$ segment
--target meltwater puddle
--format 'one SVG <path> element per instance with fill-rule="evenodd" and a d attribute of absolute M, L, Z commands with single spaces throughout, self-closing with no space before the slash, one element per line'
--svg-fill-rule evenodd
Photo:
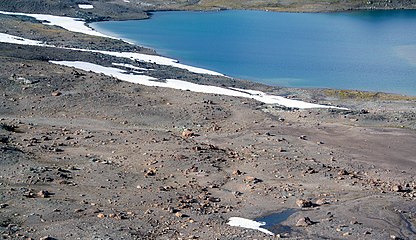
<path fill-rule="evenodd" d="M 262 222 L 266 223 L 262 227 L 271 231 L 272 232 L 276 234 L 287 233 L 291 233 L 292 231 L 291 227 L 279 224 L 287 220 L 290 216 L 298 211 L 297 209 L 288 209 L 283 211 L 275 213 L 255 219 L 255 221 Z"/>
<path fill-rule="evenodd" d="M 231 217 L 229 220 L 228 225 L 257 230 L 269 235 L 279 234 L 284 233 L 291 233 L 292 231 L 290 227 L 281 225 L 280 223 L 286 220 L 293 214 L 298 210 L 295 209 L 289 209 L 276 213 L 275 213 L 253 220 L 237 217 Z"/>

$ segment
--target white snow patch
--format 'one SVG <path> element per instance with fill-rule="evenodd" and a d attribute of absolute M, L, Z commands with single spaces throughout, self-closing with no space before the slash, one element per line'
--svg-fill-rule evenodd
<path fill-rule="evenodd" d="M 263 226 L 267 223 L 263 222 L 258 222 L 251 220 L 239 217 L 231 217 L 229 220 L 229 222 L 227 224 L 231 226 L 241 227 L 250 229 L 257 230 L 269 235 L 274 235 L 274 233 L 266 229 L 260 227 Z"/>
<path fill-rule="evenodd" d="M 258 100 L 267 104 L 278 104 L 286 107 L 295 108 L 305 109 L 312 108 L 331 108 L 342 109 L 346 110 L 345 108 L 341 108 L 330 106 L 311 103 L 306 102 L 298 100 L 290 99 L 280 96 L 273 95 L 267 94 L 263 92 L 255 90 L 250 90 L 234 88 L 230 88 L 240 92 L 246 93 L 252 96 L 252 98 Z"/>
<path fill-rule="evenodd" d="M 0 42 L 6 43 L 10 43 L 24 45 L 43 46 L 49 46 L 43 43 L 39 41 L 22 38 L 15 36 L 3 33 L 0 33 Z"/>
<path fill-rule="evenodd" d="M 78 7 L 81 9 L 93 9 L 94 8 L 93 5 L 89 4 L 78 4 Z"/>
<path fill-rule="evenodd" d="M 12 15 L 25 16 L 32 17 L 40 21 L 46 21 L 48 22 L 43 22 L 43 24 L 48 25 L 53 25 L 61 27 L 69 31 L 87 34 L 88 35 L 98 36 L 102 37 L 113 38 L 111 37 L 103 34 L 96 31 L 92 29 L 86 25 L 84 20 L 79 18 L 73 18 L 69 17 L 59 16 L 40 14 L 17 13 L 13 12 L 8 12 L 0 11 L 0 14 Z"/>
<path fill-rule="evenodd" d="M 117 68 L 107 67 L 87 62 L 77 61 L 49 61 L 52 63 L 65 66 L 72 67 L 86 71 L 90 71 L 96 73 L 100 73 L 104 74 L 108 76 L 112 76 L 121 80 L 139 84 L 150 86 L 155 86 L 151 82 L 158 83 L 151 80 L 157 80 L 157 79 L 149 76 L 143 75 L 129 74 L 125 71 Z"/>
<path fill-rule="evenodd" d="M 87 62 L 73 61 L 49 61 L 52 63 L 80 69 L 87 71 L 91 71 L 96 73 L 100 73 L 117 78 L 124 81 L 150 86 L 161 87 L 183 90 L 188 90 L 194 92 L 224 95 L 238 97 L 249 98 L 270 104 L 279 104 L 287 107 L 300 108 L 336 108 L 334 107 L 308 103 L 296 100 L 287 99 L 279 96 L 269 95 L 259 91 L 247 90 L 243 90 L 239 91 L 231 89 L 214 86 L 204 85 L 173 79 L 167 79 L 163 81 L 154 81 L 158 79 L 144 75 L 129 74 L 125 71 L 117 68 L 107 67 Z M 254 92 L 257 94 L 252 94 L 249 92 Z"/>

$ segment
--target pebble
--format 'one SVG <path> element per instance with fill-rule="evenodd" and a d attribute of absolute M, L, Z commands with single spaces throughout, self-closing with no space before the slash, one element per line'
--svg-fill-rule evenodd
<path fill-rule="evenodd" d="M 45 190 L 42 190 L 38 192 L 37 195 L 39 197 L 44 198 L 48 198 L 51 194 L 49 192 Z"/>
<path fill-rule="evenodd" d="M 343 176 L 350 174 L 344 169 L 345 170 L 340 170 L 338 173 L 338 175 Z"/>
<path fill-rule="evenodd" d="M 42 237 L 38 240 L 55 240 L 55 238 L 48 236 L 43 236 L 45 237 Z"/>
<path fill-rule="evenodd" d="M 255 177 L 249 176 L 248 176 L 243 180 L 247 183 L 251 183 L 255 184 L 259 182 L 261 182 L 261 180 Z"/>
<path fill-rule="evenodd" d="M 194 136 L 194 135 L 193 131 L 189 129 L 185 129 L 182 133 L 182 137 L 185 138 L 189 138 L 193 136 Z"/>
<path fill-rule="evenodd" d="M 302 199 L 297 199 L 296 201 L 296 205 L 302 208 L 304 208 L 313 207 L 313 203 L 311 201 Z"/>
<path fill-rule="evenodd" d="M 306 227 L 312 225 L 313 223 L 310 219 L 309 217 L 303 217 L 299 219 L 296 224 L 297 227 Z"/>
<path fill-rule="evenodd" d="M 396 185 L 392 187 L 392 191 L 396 192 L 400 192 L 404 190 L 403 189 L 401 185 Z"/>
<path fill-rule="evenodd" d="M 328 204 L 328 201 L 325 199 L 320 199 L 316 200 L 315 204 L 316 202 L 316 205 L 321 205 Z"/>

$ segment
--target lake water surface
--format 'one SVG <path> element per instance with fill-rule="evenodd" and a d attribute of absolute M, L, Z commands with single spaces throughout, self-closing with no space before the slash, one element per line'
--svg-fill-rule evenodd
<path fill-rule="evenodd" d="M 342 13 L 284 13 L 253 11 L 187 12 L 154 12 L 150 20 L 142 20 L 94 23 L 91 26 L 101 32 L 133 41 L 138 44 L 153 48 L 160 54 L 177 59 L 182 63 L 217 71 L 230 76 L 264 83 L 277 86 L 298 87 L 310 87 L 380 91 L 412 95 L 416 95 L 416 11 L 369 11 Z"/>

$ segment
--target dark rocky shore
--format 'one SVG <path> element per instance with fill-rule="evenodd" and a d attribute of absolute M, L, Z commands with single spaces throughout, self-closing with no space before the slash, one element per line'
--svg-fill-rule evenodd
<path fill-rule="evenodd" d="M 412 97 L 379 93 L 317 89 L 274 88 L 241 80 L 193 73 L 172 67 L 114 58 L 107 55 L 70 50 L 0 43 L 0 233 L 3 239 L 307 239 L 414 239 L 416 235 L 416 99 Z M 131 84 L 111 77 L 52 64 L 48 60 L 78 60 L 109 66 L 116 61 L 153 69 L 151 76 L 161 79 L 174 78 L 201 84 L 255 89 L 306 101 L 345 107 L 351 110 L 321 109 L 301 110 L 263 104 L 254 100 Z M 153 5 L 104 1 L 38 1 L 0 1 L 0 10 L 75 16 L 92 20 L 142 18 L 148 10 L 174 8 L 196 8 L 179 1 L 165 7 L 162 1 L 152 1 Z M 45 42 L 57 46 L 116 51 L 130 51 L 155 54 L 152 50 L 128 44 L 119 40 L 84 35 L 45 25 L 26 17 L 0 15 L 0 32 Z M 273 229 L 277 235 L 270 236 L 258 231 L 228 226 L 227 221 L 231 216 L 253 219 L 294 208 L 294 213 Z M 94 10 L 76 9 L 78 3 L 94 4 Z M 413 7 L 412 2 L 392 2 L 395 7 Z M 210 1 L 194 1 L 201 6 Z"/>

